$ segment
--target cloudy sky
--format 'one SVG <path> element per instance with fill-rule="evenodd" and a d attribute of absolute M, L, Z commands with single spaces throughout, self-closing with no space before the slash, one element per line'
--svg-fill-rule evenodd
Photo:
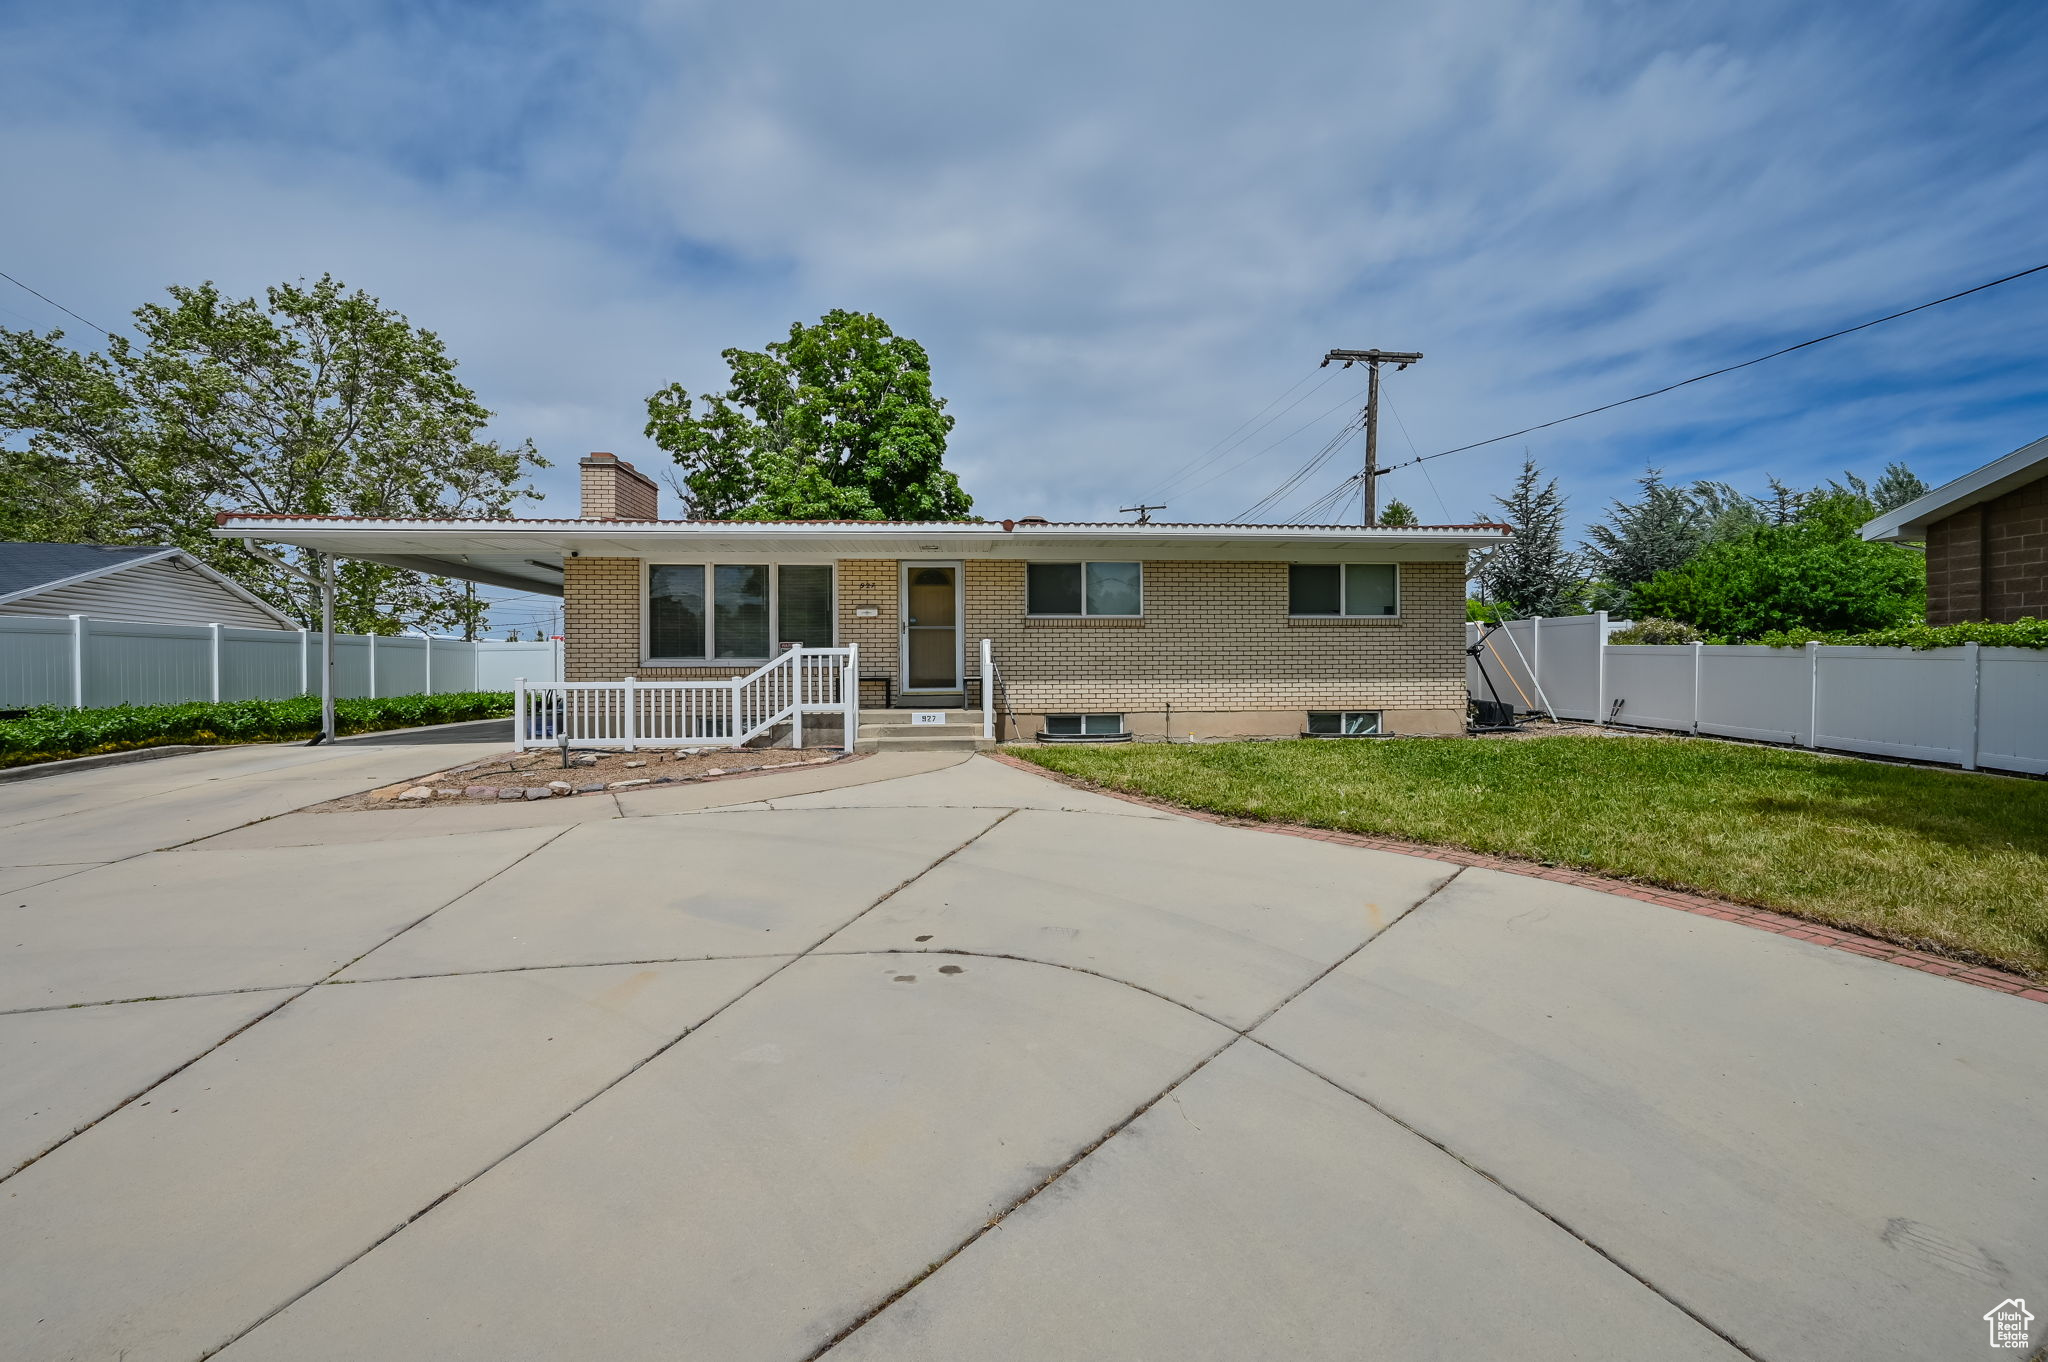
<path fill-rule="evenodd" d="M 724 346 L 757 347 L 833 306 L 873 311 L 926 344 L 957 423 L 950 457 L 983 514 L 1102 518 L 1139 499 L 1169 502 L 1168 519 L 1227 519 L 1256 504 L 1339 432 L 1361 379 L 1314 366 L 1330 346 L 1422 350 L 1424 363 L 1387 381 L 1384 460 L 1485 439 L 2048 261 L 2048 9 L 2020 3 L 1683 4 L 1548 0 L 1311 4 L 686 4 L 72 0 L 0 6 L 2 270 L 110 326 L 170 283 L 212 279 L 237 292 L 328 270 L 444 335 L 507 438 L 533 437 L 550 458 L 547 510 L 573 512 L 574 457 L 595 448 L 658 463 L 642 434 L 644 395 L 668 381 L 719 387 Z M 1434 521 L 1482 513 L 1527 452 L 1562 479 L 1582 520 L 1652 464 L 1674 477 L 1805 483 L 1902 459 L 1935 483 L 2048 432 L 2048 273 L 1679 393 L 1387 477 L 1382 488 Z M 1304 507 L 1356 464 L 1354 441 L 1262 519 Z M 0 324 L 56 326 L 70 319 L 1 282 Z"/>

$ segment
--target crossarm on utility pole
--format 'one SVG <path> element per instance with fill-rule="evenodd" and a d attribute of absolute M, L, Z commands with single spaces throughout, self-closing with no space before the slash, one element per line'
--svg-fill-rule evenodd
<path fill-rule="evenodd" d="M 1369 368 L 1368 396 L 1364 414 L 1365 454 L 1361 480 L 1362 490 L 1361 523 L 1369 528 L 1377 524 L 1378 515 L 1377 478 L 1381 474 L 1377 464 L 1377 420 L 1379 400 L 1380 368 L 1381 363 L 1395 363 L 1398 371 L 1424 358 L 1420 352 L 1390 352 L 1377 349 L 1361 350 L 1333 350 L 1326 354 L 1321 367 L 1326 367 L 1333 361 L 1341 361 L 1347 369 L 1356 363 L 1366 363 Z"/>

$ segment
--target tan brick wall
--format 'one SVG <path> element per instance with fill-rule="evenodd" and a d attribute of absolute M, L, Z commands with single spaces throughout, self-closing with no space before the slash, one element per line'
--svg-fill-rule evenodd
<path fill-rule="evenodd" d="M 1285 562 L 1148 561 L 1144 565 L 1143 620 L 1030 620 L 1025 613 L 1025 562 L 977 559 L 966 564 L 968 637 L 992 639 L 1011 707 L 1020 712 L 1123 711 L 1241 711 L 1311 709 L 1465 710 L 1463 565 L 1452 563 L 1402 563 L 1400 619 L 1289 620 L 1287 612 L 1288 570 Z"/>
<path fill-rule="evenodd" d="M 1928 620 L 1935 625 L 1981 620 L 2012 622 L 2027 616 L 2048 617 L 2048 478 L 2042 478 L 1989 501 L 1931 524 L 1927 542 Z"/>
<path fill-rule="evenodd" d="M 1006 683 L 1006 701 L 1019 714 L 1074 711 L 1224 713 L 1350 708 L 1463 714 L 1465 703 L 1463 573 L 1457 563 L 1402 563 L 1400 619 L 1288 620 L 1286 563 L 1159 561 L 1144 564 L 1145 614 L 1141 620 L 1029 620 L 1025 612 L 1025 563 L 974 559 L 965 564 L 965 629 L 970 672 L 975 640 L 990 638 Z M 736 675 L 740 667 L 648 668 L 640 667 L 642 564 L 635 558 L 578 558 L 565 561 L 565 667 L 568 680 L 667 679 Z M 895 676 L 898 663 L 898 564 L 893 560 L 841 560 L 837 565 L 839 641 L 859 644 L 862 676 Z"/>

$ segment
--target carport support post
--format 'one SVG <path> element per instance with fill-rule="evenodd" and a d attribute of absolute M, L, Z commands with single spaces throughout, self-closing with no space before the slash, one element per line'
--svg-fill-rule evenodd
<path fill-rule="evenodd" d="M 321 695 L 322 705 L 321 733 L 319 741 L 331 743 L 337 738 L 334 687 L 335 652 L 334 629 L 335 571 L 333 555 L 319 554 L 322 622 Z"/>
<path fill-rule="evenodd" d="M 855 751 L 859 717 L 859 684 L 858 643 L 848 642 L 845 669 L 842 674 L 842 703 L 843 751 L 850 753 Z"/>
<path fill-rule="evenodd" d="M 219 703 L 221 699 L 222 643 L 221 625 L 217 622 L 208 624 L 210 649 L 210 700 L 214 703 Z"/>

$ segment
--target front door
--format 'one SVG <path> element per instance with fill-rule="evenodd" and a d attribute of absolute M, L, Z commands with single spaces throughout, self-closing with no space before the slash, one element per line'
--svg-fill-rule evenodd
<path fill-rule="evenodd" d="M 961 688 L 960 599 L 961 564 L 906 562 L 901 565 L 901 604 L 902 634 L 901 665 L 902 691 L 909 692 L 957 691 Z"/>

